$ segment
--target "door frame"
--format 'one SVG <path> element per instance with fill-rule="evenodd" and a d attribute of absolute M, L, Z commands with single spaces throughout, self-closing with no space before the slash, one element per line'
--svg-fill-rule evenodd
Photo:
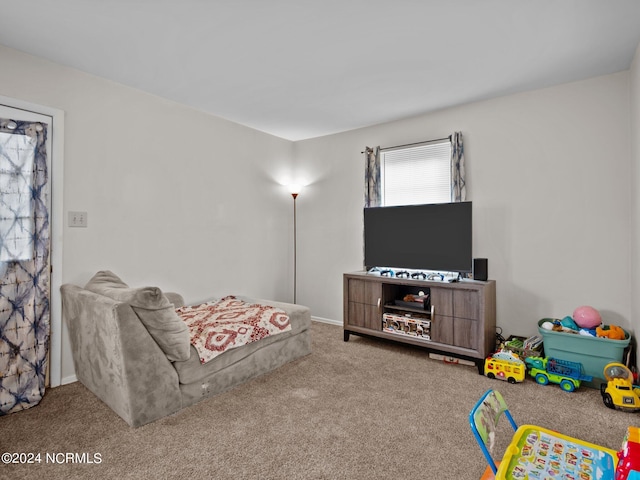
<path fill-rule="evenodd" d="M 49 359 L 50 363 L 49 379 L 51 387 L 60 386 L 62 379 L 62 336 L 63 332 L 62 319 L 62 310 L 60 288 L 62 284 L 63 234 L 64 224 L 63 217 L 63 196 L 64 134 L 64 111 L 50 107 L 36 104 L 0 95 L 0 105 L 7 107 L 50 117 L 51 121 L 50 131 L 52 150 L 49 154 L 50 158 L 51 214 L 50 221 L 51 229 L 50 264 L 52 268 L 50 282 L 50 320 L 51 327 Z"/>

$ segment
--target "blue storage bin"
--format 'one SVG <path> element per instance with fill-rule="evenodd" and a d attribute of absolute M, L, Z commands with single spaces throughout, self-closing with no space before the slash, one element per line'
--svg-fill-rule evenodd
<path fill-rule="evenodd" d="M 552 331 L 542 328 L 542 324 L 548 321 L 552 322 L 556 319 L 544 318 L 538 321 L 538 329 L 543 339 L 544 356 L 581 363 L 585 374 L 594 377 L 593 382 L 584 382 L 583 385 L 599 388 L 601 382 L 606 382 L 603 375 L 604 367 L 611 362 L 618 362 L 623 363 L 624 351 L 629 344 L 631 336 L 625 329 L 626 340 L 614 340 L 569 333 Z"/>

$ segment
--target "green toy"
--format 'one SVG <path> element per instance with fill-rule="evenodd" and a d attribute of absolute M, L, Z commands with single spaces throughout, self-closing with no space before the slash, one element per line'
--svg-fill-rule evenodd
<path fill-rule="evenodd" d="M 552 383 L 559 384 L 562 389 L 567 392 L 571 392 L 580 387 L 582 381 L 592 381 L 593 377 L 583 374 L 582 364 L 549 357 L 529 357 L 525 359 L 526 365 L 530 368 L 529 373 L 535 380 L 538 384 L 545 385 Z"/>

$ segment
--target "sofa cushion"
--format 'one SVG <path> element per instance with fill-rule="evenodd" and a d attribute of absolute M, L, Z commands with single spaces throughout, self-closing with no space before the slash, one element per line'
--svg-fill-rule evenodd
<path fill-rule="evenodd" d="M 86 284 L 85 289 L 123 303 L 129 304 L 170 361 L 184 361 L 189 359 L 190 353 L 190 338 L 187 326 L 176 314 L 175 307 L 158 287 L 151 287 L 131 288 L 112 272 L 108 271 L 100 271 Z"/>
<path fill-rule="evenodd" d="M 199 355 L 195 347 L 191 346 L 191 357 L 186 361 L 174 362 L 174 366 L 178 374 L 180 384 L 191 384 L 197 382 L 205 381 L 217 372 L 241 361 L 258 351 L 272 344 L 284 341 L 311 328 L 311 316 L 309 308 L 304 306 L 284 303 L 261 299 L 256 299 L 239 295 L 238 298 L 250 304 L 258 303 L 272 306 L 284 310 L 288 315 L 291 326 L 291 330 L 277 335 L 273 335 L 241 347 L 227 351 L 203 365 L 200 361 Z"/>

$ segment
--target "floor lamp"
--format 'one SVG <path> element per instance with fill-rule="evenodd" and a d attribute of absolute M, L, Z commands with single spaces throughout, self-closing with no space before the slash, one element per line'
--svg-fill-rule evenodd
<path fill-rule="evenodd" d="M 293 263 L 293 270 L 294 268 L 293 277 L 293 302 L 295 305 L 297 298 L 296 292 L 297 288 L 297 236 L 296 213 L 296 200 L 300 191 L 300 185 L 290 185 L 289 190 L 293 198 Z"/>

